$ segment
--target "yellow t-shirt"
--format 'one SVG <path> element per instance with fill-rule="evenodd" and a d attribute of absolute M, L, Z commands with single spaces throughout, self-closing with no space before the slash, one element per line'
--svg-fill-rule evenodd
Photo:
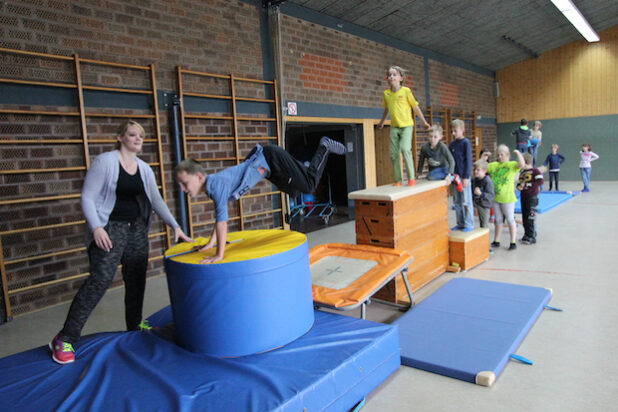
<path fill-rule="evenodd" d="M 401 128 L 414 125 L 411 108 L 418 106 L 418 102 L 415 99 L 410 89 L 402 86 L 397 92 L 393 92 L 390 88 L 385 90 L 383 94 L 382 106 L 388 109 L 391 121 L 391 126 Z"/>

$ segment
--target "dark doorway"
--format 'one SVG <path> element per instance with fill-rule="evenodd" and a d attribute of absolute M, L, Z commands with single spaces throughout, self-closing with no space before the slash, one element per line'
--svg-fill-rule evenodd
<path fill-rule="evenodd" d="M 324 173 L 315 193 L 301 196 L 295 199 L 291 199 L 291 218 L 290 223 L 291 229 L 306 233 L 352 220 L 354 216 L 346 195 L 351 191 L 359 189 L 357 181 L 364 181 L 364 171 L 350 165 L 355 163 L 356 156 L 361 152 L 359 142 L 359 128 L 349 125 L 303 124 L 288 123 L 286 127 L 285 142 L 287 151 L 302 162 L 309 162 L 318 146 L 321 137 L 326 136 L 343 144 L 351 151 L 344 156 L 330 155 Z M 358 173 L 362 174 L 359 179 Z"/>

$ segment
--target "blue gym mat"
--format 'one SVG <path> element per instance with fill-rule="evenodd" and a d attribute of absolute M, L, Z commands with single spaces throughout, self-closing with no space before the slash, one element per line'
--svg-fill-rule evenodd
<path fill-rule="evenodd" d="M 576 195 L 580 192 L 552 191 L 541 191 L 539 194 L 539 202 L 537 210 L 538 213 L 541 214 L 571 199 L 571 198 Z M 516 191 L 517 199 L 515 206 L 515 213 L 521 213 L 520 191 Z"/>
<path fill-rule="evenodd" d="M 394 322 L 399 328 L 402 364 L 485 386 L 491 386 L 551 297 L 551 292 L 544 288 L 525 286 L 466 278 L 454 278 Z"/>
<path fill-rule="evenodd" d="M 52 411 L 251 411 L 348 411 L 363 400 L 365 396 L 399 367 L 400 357 L 397 327 L 329 313 L 315 311 L 315 325 L 306 335 L 285 346 L 265 353 L 235 358 L 217 358 L 188 352 L 164 337 L 167 327 L 155 332 L 125 332 L 101 333 L 84 337 L 76 347 L 77 361 L 63 366 L 54 363 L 46 346 L 0 359 L 0 408 L 3 412 Z M 151 325 L 165 325 L 173 319 L 168 307 L 149 318 Z"/>

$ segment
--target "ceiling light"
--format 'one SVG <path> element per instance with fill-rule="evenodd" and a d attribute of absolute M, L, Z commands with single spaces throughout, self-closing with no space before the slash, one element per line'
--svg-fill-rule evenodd
<path fill-rule="evenodd" d="M 571 0 L 551 0 L 552 2 L 564 15 L 588 42 L 595 42 L 600 40 L 600 38 Z"/>

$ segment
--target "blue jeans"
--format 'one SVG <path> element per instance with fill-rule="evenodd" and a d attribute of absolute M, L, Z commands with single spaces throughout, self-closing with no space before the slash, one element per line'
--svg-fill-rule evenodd
<path fill-rule="evenodd" d="M 589 167 L 585 168 L 580 168 L 580 170 L 584 186 L 584 189 L 589 189 L 590 180 L 591 168 Z"/>
<path fill-rule="evenodd" d="M 448 174 L 448 167 L 436 167 L 428 172 L 427 177 L 428 180 L 443 180 Z"/>
<path fill-rule="evenodd" d="M 467 187 L 463 187 L 461 193 L 453 189 L 453 204 L 455 204 L 457 225 L 462 228 L 467 228 L 474 229 L 473 203 L 472 198 L 471 184 L 470 181 Z"/>
<path fill-rule="evenodd" d="M 533 156 L 533 166 L 536 167 L 538 155 L 538 146 L 534 145 L 532 146 L 530 146 L 529 150 L 531 155 Z"/>

